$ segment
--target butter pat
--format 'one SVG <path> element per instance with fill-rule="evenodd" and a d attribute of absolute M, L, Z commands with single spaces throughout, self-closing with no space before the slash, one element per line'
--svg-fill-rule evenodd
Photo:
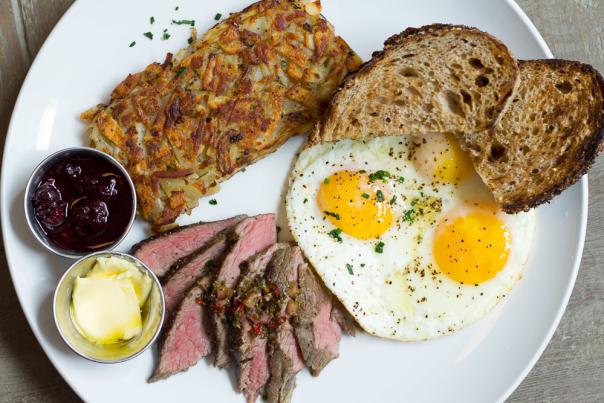
<path fill-rule="evenodd" d="M 116 257 L 98 258 L 94 268 L 84 277 L 78 277 L 75 282 L 72 297 L 71 313 L 74 325 L 83 336 L 90 341 L 99 344 L 112 344 L 138 336 L 142 330 L 141 308 L 148 296 L 152 286 L 152 280 L 134 264 L 127 260 Z"/>

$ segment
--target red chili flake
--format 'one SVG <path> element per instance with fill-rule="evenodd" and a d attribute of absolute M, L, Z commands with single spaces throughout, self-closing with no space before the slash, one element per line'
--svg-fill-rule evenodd
<path fill-rule="evenodd" d="M 198 305 L 203 306 L 204 304 L 204 302 L 202 298 L 200 297 L 198 297 L 195 299 L 195 303 Z"/>
<path fill-rule="evenodd" d="M 267 324 L 268 327 L 272 329 L 276 329 L 277 328 L 284 323 L 288 319 L 284 316 L 280 316 L 275 320 Z"/>
<path fill-rule="evenodd" d="M 269 283 L 268 285 L 274 296 L 277 297 L 279 296 L 280 292 L 279 288 L 273 283 Z"/>

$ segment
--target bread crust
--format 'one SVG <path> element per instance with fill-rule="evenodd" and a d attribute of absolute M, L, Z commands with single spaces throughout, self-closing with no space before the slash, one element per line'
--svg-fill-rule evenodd
<path fill-rule="evenodd" d="M 597 156 L 601 153 L 604 148 L 604 105 L 601 105 L 598 116 L 596 118 L 596 125 L 592 133 L 581 146 L 574 156 L 573 161 L 573 168 L 563 180 L 554 184 L 539 194 L 531 196 L 511 202 L 503 202 L 502 209 L 507 213 L 512 214 L 527 211 L 540 205 L 549 202 L 563 191 L 581 179 L 593 165 Z M 571 61 L 559 59 L 538 59 L 529 62 L 538 62 L 546 64 L 553 68 L 557 68 L 571 66 L 578 69 L 585 74 L 591 74 L 595 75 L 595 81 L 604 101 L 604 80 L 601 74 L 594 68 L 590 65 L 576 61 Z M 520 66 L 530 61 L 520 61 Z"/>
<path fill-rule="evenodd" d="M 485 129 L 492 127 L 508 103 L 518 80 L 517 80 L 519 69 L 518 63 L 504 43 L 492 35 L 476 28 L 463 25 L 445 24 L 437 23 L 417 28 L 413 27 L 409 27 L 399 34 L 395 34 L 385 40 L 383 50 L 372 52 L 372 58 L 363 64 L 357 71 L 350 74 L 344 79 L 330 100 L 323 118 L 315 124 L 311 133 L 309 143 L 314 144 L 325 142 L 323 134 L 326 128 L 334 127 L 339 117 L 335 112 L 339 103 L 345 95 L 344 90 L 349 89 L 355 81 L 370 74 L 375 67 L 387 56 L 389 52 L 394 51 L 422 35 L 434 33 L 439 34 L 443 34 L 450 31 L 462 31 L 471 36 L 488 37 L 502 52 L 507 53 L 514 62 L 513 69 L 514 81 L 510 83 L 509 88 L 504 97 L 501 101 L 499 109 L 494 115 Z"/>

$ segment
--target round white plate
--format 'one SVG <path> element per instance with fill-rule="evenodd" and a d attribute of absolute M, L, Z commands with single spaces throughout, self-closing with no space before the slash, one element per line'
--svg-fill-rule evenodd
<path fill-rule="evenodd" d="M 2 171 L 1 203 L 4 243 L 13 281 L 27 319 L 47 355 L 72 388 L 86 401 L 177 401 L 189 396 L 208 402 L 243 402 L 243 397 L 235 393 L 226 371 L 214 370 L 203 361 L 189 371 L 151 385 L 145 383 L 153 367 L 155 351 L 150 351 L 129 362 L 112 365 L 94 364 L 74 355 L 62 342 L 54 326 L 50 301 L 56 282 L 71 261 L 50 254 L 38 244 L 27 228 L 22 206 L 24 186 L 33 167 L 49 153 L 68 146 L 87 144 L 78 113 L 107 99 L 114 86 L 129 73 L 143 69 L 150 62 L 163 60 L 165 53 L 185 46 L 189 33 L 187 27 L 170 25 L 171 19 L 195 19 L 201 33 L 215 23 L 213 16 L 242 9 L 248 1 L 170 0 L 79 0 L 71 7 L 49 37 L 30 70 L 15 107 L 6 142 Z M 360 335 L 342 340 L 341 355 L 317 379 L 301 372 L 293 399 L 298 402 L 341 401 L 353 402 L 438 401 L 482 402 L 501 400 L 508 396 L 527 374 L 549 341 L 566 305 L 576 277 L 582 251 L 587 217 L 587 182 L 585 178 L 550 204 L 539 208 L 537 236 L 524 278 L 503 303 L 478 323 L 450 336 L 428 342 L 400 343 Z M 334 25 L 337 31 L 365 60 L 390 35 L 410 27 L 436 22 L 459 23 L 480 28 L 502 39 L 519 58 L 542 58 L 552 56 L 536 29 L 513 1 L 435 0 L 430 1 L 346 0 L 324 0 L 324 14 Z M 216 219 L 244 213 L 278 212 L 283 222 L 281 194 L 293 156 L 303 139 L 295 137 L 278 151 L 227 182 L 216 196 L 219 205 L 211 206 L 204 199 L 191 216 L 181 222 Z M 145 235 L 145 224 L 139 221 L 119 249 L 124 251 Z M 165 27 L 172 36 L 168 41 L 159 40 Z M 141 34 L 148 30 L 156 35 L 152 42 Z M 155 16 L 155 24 L 149 25 L 149 16 Z"/>

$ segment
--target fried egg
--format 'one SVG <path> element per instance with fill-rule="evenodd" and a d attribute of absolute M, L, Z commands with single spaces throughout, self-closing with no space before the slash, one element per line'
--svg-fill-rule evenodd
<path fill-rule="evenodd" d="M 326 285 L 340 300 L 365 331 L 377 336 L 407 341 L 428 339 L 451 333 L 481 318 L 503 298 L 520 278 L 529 255 L 535 228 L 535 212 L 508 215 L 498 209 L 490 193 L 453 137 L 436 134 L 420 137 L 402 136 L 340 141 L 310 146 L 301 151 L 293 169 L 286 199 L 287 219 L 293 236 Z"/>

